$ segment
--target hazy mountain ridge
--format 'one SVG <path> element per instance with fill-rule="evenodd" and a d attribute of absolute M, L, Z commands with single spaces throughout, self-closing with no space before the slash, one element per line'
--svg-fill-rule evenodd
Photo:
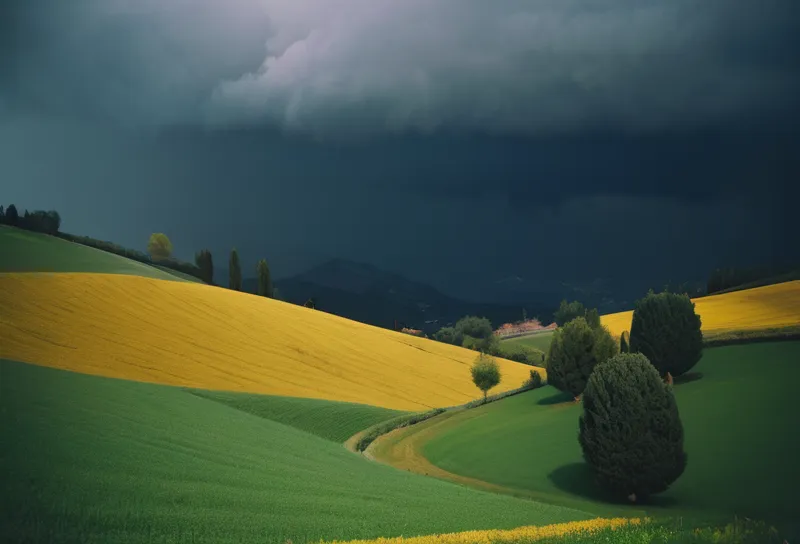
<path fill-rule="evenodd" d="M 524 306 L 528 316 L 538 315 L 547 321 L 555 307 L 541 307 L 535 308 L 528 304 L 499 304 L 467 301 L 446 295 L 430 285 L 408 279 L 398 274 L 384 271 L 372 265 L 340 259 L 333 259 L 298 275 L 276 281 L 275 286 L 284 300 L 301 305 L 310 298 L 314 298 L 318 309 L 348 318 L 382 327 L 393 328 L 395 323 L 431 332 L 453 323 L 464 315 L 477 315 L 489 318 L 495 327 L 507 322 L 522 319 Z M 257 281 L 254 277 L 243 280 L 244 291 L 252 292 L 256 291 Z"/>

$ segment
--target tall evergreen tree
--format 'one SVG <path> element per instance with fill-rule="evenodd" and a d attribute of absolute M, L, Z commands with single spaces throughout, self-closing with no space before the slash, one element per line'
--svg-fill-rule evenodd
<path fill-rule="evenodd" d="M 700 316 L 695 312 L 695 305 L 687 295 L 679 295 L 665 292 L 656 294 L 651 291 L 647 296 L 636 302 L 630 330 L 630 351 L 634 353 L 639 352 L 646 356 L 663 377 L 669 372 L 672 376 L 680 376 L 692 368 L 701 359 L 703 347 Z"/>
<path fill-rule="evenodd" d="M 630 353 L 630 339 L 628 331 L 623 331 L 620 338 L 620 353 Z"/>
<path fill-rule="evenodd" d="M 578 317 L 568 322 L 554 332 L 546 363 L 549 383 L 562 391 L 567 392 L 577 398 L 584 390 L 588 379 L 596 365 L 617 354 L 618 350 L 617 343 L 605 327 L 592 328 L 583 317 Z"/>
<path fill-rule="evenodd" d="M 195 255 L 195 262 L 200 271 L 203 281 L 209 284 L 213 284 L 213 260 L 211 252 L 207 249 L 203 249 Z"/>
<path fill-rule="evenodd" d="M 242 273 L 238 253 L 235 247 L 233 248 L 230 255 L 229 264 L 229 288 L 233 290 L 240 291 L 242 290 Z"/>
<path fill-rule="evenodd" d="M 587 383 L 583 399 L 583 413 L 579 420 L 579 441 L 585 459 L 594 472 L 598 483 L 620 496 L 626 496 L 632 500 L 664 491 L 684 472 L 687 458 L 683 448 L 684 434 L 672 388 L 661 380 L 657 372 L 643 354 L 618 354 L 597 365 Z"/>
<path fill-rule="evenodd" d="M 6 223 L 13 226 L 18 226 L 19 222 L 19 216 L 18 211 L 15 205 L 11 204 L 6 211 Z"/>
<path fill-rule="evenodd" d="M 258 263 L 257 267 L 258 287 L 257 295 L 271 298 L 275 297 L 269 267 L 265 259 L 261 259 Z"/>

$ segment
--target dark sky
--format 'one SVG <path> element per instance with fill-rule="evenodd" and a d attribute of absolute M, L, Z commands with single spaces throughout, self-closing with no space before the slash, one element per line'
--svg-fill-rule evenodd
<path fill-rule="evenodd" d="M 605 277 L 695 278 L 717 264 L 745 264 L 800 257 L 794 204 L 799 176 L 800 12 L 795 0 L 619 0 L 613 1 L 527 0 L 488 2 L 481 0 L 228 0 L 70 0 L 3 3 L 0 60 L 0 200 L 23 207 L 59 209 L 64 229 L 143 249 L 151 231 L 167 232 L 182 259 L 207 246 L 220 262 L 235 244 L 248 267 L 265 255 L 279 278 L 334 256 L 369 262 L 461 295 L 513 274 L 540 285 Z"/>

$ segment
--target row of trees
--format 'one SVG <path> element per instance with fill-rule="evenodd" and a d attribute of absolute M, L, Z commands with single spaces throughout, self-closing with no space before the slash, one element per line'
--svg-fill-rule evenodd
<path fill-rule="evenodd" d="M 715 269 L 710 275 L 707 282 L 706 290 L 707 294 L 711 294 L 721 291 L 760 281 L 776 276 L 792 272 L 798 269 L 798 265 L 766 266 L 744 268 L 728 267 Z"/>
<path fill-rule="evenodd" d="M 15 227 L 57 236 L 78 243 L 120 255 L 141 262 L 152 262 L 197 277 L 210 285 L 214 283 L 213 258 L 210 250 L 204 249 L 195 255 L 195 264 L 186 263 L 173 259 L 173 244 L 165 233 L 153 233 L 148 240 L 147 254 L 121 247 L 115 244 L 83 236 L 76 236 L 60 232 L 61 222 L 60 214 L 56 210 L 47 211 L 37 210 L 33 212 L 25 211 L 21 216 L 15 204 L 10 204 L 7 209 L 0 205 L 0 223 Z M 270 271 L 266 260 L 262 259 L 257 264 L 258 287 L 257 295 L 273 298 L 277 295 L 272 283 Z M 230 289 L 242 290 L 242 273 L 236 248 L 231 251 L 229 285 Z"/>
<path fill-rule="evenodd" d="M 59 232 L 61 225 L 61 218 L 58 212 L 54 210 L 46 211 L 40 209 L 30 213 L 27 209 L 21 216 L 15 205 L 11 203 L 6 210 L 3 206 L 0 206 L 0 224 L 7 225 L 48 234 L 55 235 Z"/>
<path fill-rule="evenodd" d="M 672 378 L 686 373 L 698 362 L 702 354 L 701 320 L 688 296 L 668 292 L 650 293 L 635 303 L 630 333 L 624 331 L 618 343 L 604 326 L 592 319 L 593 314 L 573 304 L 563 306 L 562 318 L 569 311 L 573 317 L 555 332 L 547 359 L 548 383 L 584 402 L 579 423 L 579 440 L 585 459 L 594 471 L 598 481 L 612 492 L 625 495 L 631 500 L 666 490 L 685 470 L 687 456 L 683 447 L 683 428 L 672 390 Z"/>
<path fill-rule="evenodd" d="M 168 237 L 162 233 L 153 233 L 148 243 L 148 251 L 154 261 L 162 261 L 168 259 L 171 255 L 173 246 Z M 275 298 L 275 290 L 272 283 L 270 269 L 265 259 L 261 259 L 257 264 L 256 270 L 258 282 L 256 295 L 271 298 Z M 195 253 L 195 265 L 199 272 L 199 278 L 209 284 L 214 284 L 214 270 L 212 253 L 207 248 Z M 232 248 L 229 258 L 229 272 L 228 287 L 233 290 L 241 291 L 243 287 L 242 269 L 237 249 Z"/>

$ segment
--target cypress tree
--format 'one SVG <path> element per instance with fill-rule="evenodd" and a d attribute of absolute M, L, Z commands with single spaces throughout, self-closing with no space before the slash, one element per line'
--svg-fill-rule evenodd
<path fill-rule="evenodd" d="M 213 258 L 211 253 L 208 249 L 203 249 L 195 255 L 195 262 L 200 271 L 203 281 L 209 284 L 213 284 Z"/>
<path fill-rule="evenodd" d="M 675 376 L 679 376 L 690 370 L 701 359 L 703 347 L 700 316 L 695 312 L 695 306 L 688 296 L 664 292 L 656 294 L 651 291 L 647 296 L 635 303 L 630 333 L 630 351 L 642 353 L 656 368 L 661 375 L 665 376 L 668 372 Z"/>
<path fill-rule="evenodd" d="M 258 286 L 257 294 L 260 296 L 264 296 L 272 299 L 274 295 L 270 272 L 268 265 L 265 259 L 261 259 L 258 263 L 257 268 Z"/>
<path fill-rule="evenodd" d="M 577 397 L 582 393 L 595 366 L 616 354 L 618 349 L 617 343 L 605 327 L 594 328 L 589 325 L 584 317 L 578 317 L 568 322 L 554 333 L 547 359 L 548 382 L 560 390 Z"/>
<path fill-rule="evenodd" d="M 684 472 L 687 458 L 683 448 L 683 429 L 678 410 L 671 388 L 662 381 L 655 368 L 643 354 L 632 353 L 618 355 L 597 365 L 588 381 L 583 398 L 583 413 L 579 420 L 579 440 L 585 460 L 593 470 L 599 484 L 619 496 L 627 496 L 632 500 L 664 491 Z"/>
<path fill-rule="evenodd" d="M 628 331 L 623 331 L 620 338 L 620 353 L 630 353 L 630 337 Z"/>
<path fill-rule="evenodd" d="M 230 255 L 229 262 L 229 288 L 233 290 L 240 291 L 242 290 L 242 273 L 238 253 L 235 247 L 233 248 Z"/>

